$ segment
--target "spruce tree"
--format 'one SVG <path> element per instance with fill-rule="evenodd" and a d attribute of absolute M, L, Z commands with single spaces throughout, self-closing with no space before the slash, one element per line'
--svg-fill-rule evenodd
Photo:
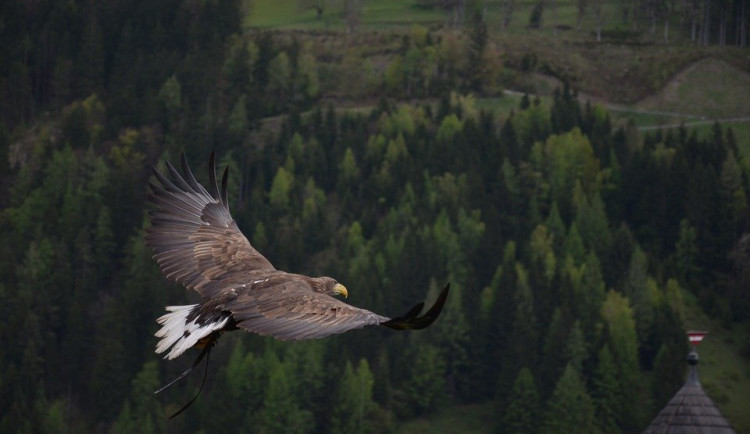
<path fill-rule="evenodd" d="M 567 434 L 575 432 L 588 433 L 598 433 L 594 405 L 583 380 L 572 365 L 568 364 L 556 385 L 552 395 L 547 404 L 547 409 L 544 416 L 542 429 L 543 433 L 556 434 Z"/>
<path fill-rule="evenodd" d="M 601 431 L 605 433 L 616 432 L 622 416 L 622 407 L 621 384 L 617 374 L 616 366 L 608 345 L 606 345 L 598 352 L 598 362 L 594 371 L 593 384 L 593 397 L 596 410 L 597 420 Z"/>
<path fill-rule="evenodd" d="M 502 424 L 496 430 L 497 433 L 508 434 L 533 434 L 538 430 L 540 411 L 540 401 L 535 384 L 533 374 L 529 368 L 523 367 L 520 371 L 515 381 L 509 403 L 504 412 L 502 418 Z"/>

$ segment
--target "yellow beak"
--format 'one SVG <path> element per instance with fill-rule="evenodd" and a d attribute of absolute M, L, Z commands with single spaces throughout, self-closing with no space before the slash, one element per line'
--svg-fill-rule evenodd
<path fill-rule="evenodd" d="M 343 295 L 344 299 L 348 297 L 348 292 L 346 288 L 346 287 L 339 283 L 337 283 L 334 287 L 333 292 L 339 295 Z"/>

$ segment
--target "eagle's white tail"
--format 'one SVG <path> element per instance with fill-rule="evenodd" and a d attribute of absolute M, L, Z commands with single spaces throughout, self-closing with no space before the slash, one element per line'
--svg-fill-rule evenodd
<path fill-rule="evenodd" d="M 199 305 L 185 305 L 181 306 L 169 306 L 165 308 L 169 312 L 157 319 L 157 322 L 162 325 L 161 329 L 155 333 L 156 337 L 161 338 L 156 347 L 156 353 L 162 353 L 173 347 L 165 357 L 167 359 L 174 359 L 193 346 L 201 339 L 209 335 L 215 331 L 220 330 L 225 326 L 230 317 L 226 317 L 217 322 L 202 324 L 198 324 L 198 317 L 188 323 L 187 316 Z"/>

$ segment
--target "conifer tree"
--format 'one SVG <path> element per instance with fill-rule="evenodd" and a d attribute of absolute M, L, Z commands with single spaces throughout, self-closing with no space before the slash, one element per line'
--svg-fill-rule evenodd
<path fill-rule="evenodd" d="M 616 395 L 620 398 L 618 409 L 625 427 L 635 426 L 639 423 L 637 402 L 636 395 L 637 389 L 632 386 L 637 383 L 639 367 L 637 335 L 633 311 L 627 298 L 611 289 L 602 307 L 602 315 L 607 327 L 607 342 L 611 350 L 615 365 L 619 389 Z"/>
<path fill-rule="evenodd" d="M 262 431 L 270 434 L 281 433 L 292 433 L 296 434 L 310 432 L 315 428 L 312 414 L 308 411 L 301 408 L 293 393 L 293 387 L 287 371 L 288 367 L 285 363 L 280 363 L 271 370 L 269 379 L 268 388 L 263 402 Z"/>
<path fill-rule="evenodd" d="M 509 404 L 503 413 L 502 420 L 502 425 L 497 428 L 496 433 L 511 434 L 522 434 L 520 433 L 532 434 L 536 432 L 539 424 L 540 408 L 540 401 L 535 384 L 534 378 L 530 369 L 523 367 L 519 372 L 514 384 L 512 394 L 510 395 Z"/>
<path fill-rule="evenodd" d="M 552 394 L 547 404 L 547 409 L 544 415 L 542 431 L 551 434 L 567 434 L 573 432 L 598 433 L 594 405 L 584 382 L 573 366 L 569 364 L 558 381 Z"/>
<path fill-rule="evenodd" d="M 622 406 L 621 385 L 617 375 L 617 369 L 608 345 L 606 344 L 598 353 L 598 362 L 594 371 L 593 384 L 593 397 L 596 410 L 597 419 L 600 430 L 605 433 L 616 432 L 622 416 L 621 410 Z"/>
<path fill-rule="evenodd" d="M 332 415 L 331 432 L 338 434 L 344 434 L 349 433 L 356 434 L 368 432 L 368 417 L 375 408 L 375 404 L 372 399 L 374 379 L 366 359 L 361 359 L 356 369 L 347 361 L 343 375 L 340 380 Z"/>

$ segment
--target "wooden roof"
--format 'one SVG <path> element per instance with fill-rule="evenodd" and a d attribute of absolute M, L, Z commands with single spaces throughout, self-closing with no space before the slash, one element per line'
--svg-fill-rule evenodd
<path fill-rule="evenodd" d="M 721 414 L 713 402 L 704 392 L 698 380 L 697 369 L 697 353 L 693 364 L 691 360 L 690 371 L 686 383 L 674 396 L 646 429 L 643 434 L 736 434 L 728 422 Z"/>

